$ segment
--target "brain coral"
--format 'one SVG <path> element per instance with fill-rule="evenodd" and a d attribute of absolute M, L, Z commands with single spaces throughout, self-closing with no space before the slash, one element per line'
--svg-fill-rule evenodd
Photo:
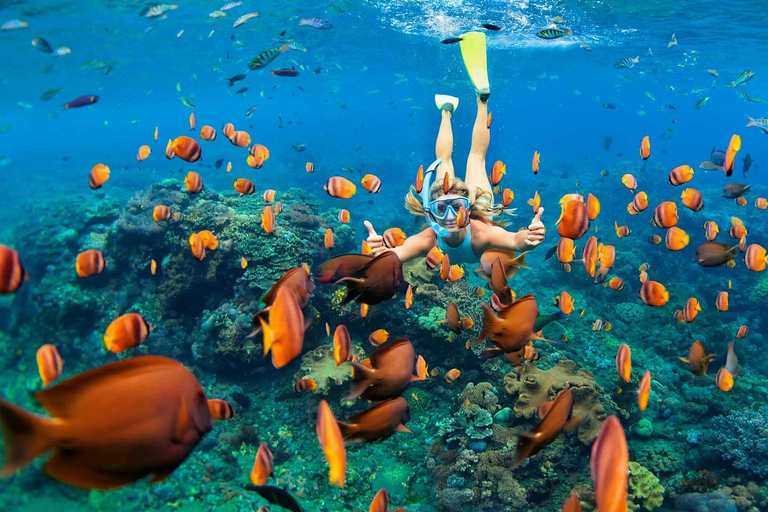
<path fill-rule="evenodd" d="M 508 373 L 504 379 L 504 385 L 508 394 L 518 397 L 514 406 L 515 416 L 528 419 L 535 418 L 538 407 L 544 402 L 553 400 L 560 391 L 567 388 L 571 389 L 575 402 L 573 414 L 582 418 L 578 427 L 578 439 L 585 444 L 590 444 L 596 437 L 607 415 L 599 400 L 599 396 L 604 390 L 595 382 L 593 374 L 583 367 L 576 372 L 576 362 L 564 358 L 554 367 L 548 370 L 542 370 L 534 365 L 529 365 L 523 379 L 518 381 L 516 372 Z"/>

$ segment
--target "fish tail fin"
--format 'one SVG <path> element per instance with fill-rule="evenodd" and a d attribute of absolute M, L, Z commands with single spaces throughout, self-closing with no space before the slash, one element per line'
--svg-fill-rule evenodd
<path fill-rule="evenodd" d="M 513 468 L 519 467 L 533 452 L 537 445 L 537 440 L 535 436 L 527 434 L 520 434 L 519 437 L 515 457 L 515 463 Z"/>
<path fill-rule="evenodd" d="M 566 35 L 569 36 L 573 35 L 573 33 L 571 29 L 567 29 L 569 30 L 566 30 Z"/>
<path fill-rule="evenodd" d="M 483 320 L 481 332 L 477 338 L 470 343 L 473 345 L 485 340 L 495 332 L 498 321 L 498 319 L 488 304 L 482 303 L 481 305 L 483 309 Z"/>
<path fill-rule="evenodd" d="M 359 397 L 368 387 L 374 377 L 373 374 L 373 370 L 367 366 L 355 361 L 350 363 L 354 369 L 353 380 L 350 392 L 350 394 L 345 397 L 345 400 L 351 401 Z"/>
<path fill-rule="evenodd" d="M 492 348 L 487 348 L 482 351 L 478 356 L 483 360 L 487 360 L 495 358 L 503 355 L 503 351 L 501 349 L 494 347 L 490 347 Z"/>
<path fill-rule="evenodd" d="M 748 124 L 745 126 L 747 127 L 751 127 L 755 126 L 755 119 L 747 115 L 746 117 L 748 118 Z"/>
<path fill-rule="evenodd" d="M 0 417 L 5 443 L 5 457 L 4 464 L 0 473 L 0 478 L 7 478 L 37 457 L 54 447 L 54 438 L 52 432 L 55 425 L 53 421 L 33 414 L 5 400 L 0 399 Z"/>
<path fill-rule="evenodd" d="M 529 252 L 524 252 L 512 260 L 511 259 L 511 264 L 521 268 L 529 268 L 526 263 L 526 257 L 528 253 Z"/>
<path fill-rule="evenodd" d="M 274 341 L 274 334 L 272 330 L 267 322 L 263 317 L 259 317 L 259 321 L 261 325 L 263 332 L 263 339 L 264 357 L 268 354 Z"/>
<path fill-rule="evenodd" d="M 715 359 L 716 355 L 714 354 L 709 354 L 704 358 L 702 360 L 703 375 L 707 374 L 708 367 L 713 360 Z"/>

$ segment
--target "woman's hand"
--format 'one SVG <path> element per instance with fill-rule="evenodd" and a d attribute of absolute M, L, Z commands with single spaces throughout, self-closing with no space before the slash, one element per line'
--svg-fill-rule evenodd
<path fill-rule="evenodd" d="M 377 234 L 371 223 L 365 219 L 364 224 L 368 230 L 369 235 L 366 240 L 372 252 L 372 255 L 375 256 L 390 249 L 384 246 L 383 241 L 383 237 Z"/>
<path fill-rule="evenodd" d="M 546 229 L 541 219 L 544 210 L 541 206 L 528 227 L 526 237 L 524 243 L 530 248 L 534 248 L 543 242 L 546 233 Z"/>

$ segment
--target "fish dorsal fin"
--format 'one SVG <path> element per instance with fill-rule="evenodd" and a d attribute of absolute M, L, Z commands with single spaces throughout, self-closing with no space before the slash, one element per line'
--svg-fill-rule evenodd
<path fill-rule="evenodd" d="M 178 362 L 169 358 L 158 356 L 139 356 L 114 362 L 85 372 L 39 392 L 35 396 L 36 400 L 52 415 L 58 418 L 67 419 L 73 406 L 77 401 L 77 396 L 83 390 L 107 379 L 111 380 L 118 379 L 123 375 L 136 372 L 151 371 L 156 367 L 182 365 Z"/>

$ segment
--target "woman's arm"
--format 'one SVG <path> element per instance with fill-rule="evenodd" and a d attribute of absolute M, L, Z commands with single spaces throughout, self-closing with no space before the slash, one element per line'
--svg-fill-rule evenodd
<path fill-rule="evenodd" d="M 426 255 L 431 248 L 435 246 L 435 236 L 433 231 L 428 228 L 417 234 L 407 238 L 402 245 L 393 249 L 388 248 L 383 245 L 383 237 L 377 234 L 371 223 L 367 219 L 364 223 L 369 233 L 367 240 L 374 256 L 386 251 L 393 251 L 403 263 L 415 258 Z"/>
<path fill-rule="evenodd" d="M 531 223 L 527 229 L 515 232 L 510 232 L 499 226 L 490 226 L 477 233 L 475 242 L 480 248 L 480 252 L 491 249 L 498 249 L 518 251 L 519 252 L 528 251 L 539 245 L 544 239 L 546 230 L 541 220 L 544 209 L 540 207 Z"/>

